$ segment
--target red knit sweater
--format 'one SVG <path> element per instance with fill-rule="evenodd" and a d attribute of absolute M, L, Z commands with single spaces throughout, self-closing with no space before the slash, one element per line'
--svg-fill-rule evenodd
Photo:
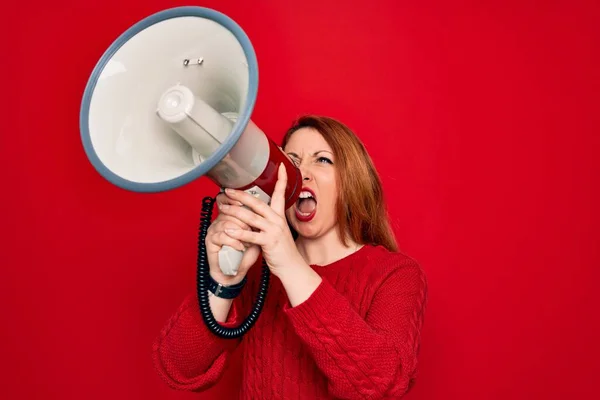
<path fill-rule="evenodd" d="M 401 253 L 391 253 L 382 247 L 365 246 L 353 254 L 326 266 L 311 266 L 324 280 L 308 300 L 292 308 L 280 281 L 273 275 L 264 308 L 255 325 L 240 340 L 220 339 L 207 330 L 200 316 L 196 295 L 189 295 L 158 336 L 153 348 L 154 361 L 159 373 L 172 388 L 187 390 L 204 390 L 215 384 L 221 377 L 236 346 L 242 346 L 243 370 L 240 399 L 363 399 L 400 398 L 410 388 L 415 377 L 427 288 L 425 276 L 418 264 Z M 247 288 L 234 301 L 226 325 L 237 326 L 247 314 L 256 292 L 260 268 L 256 266 L 249 271 Z"/>

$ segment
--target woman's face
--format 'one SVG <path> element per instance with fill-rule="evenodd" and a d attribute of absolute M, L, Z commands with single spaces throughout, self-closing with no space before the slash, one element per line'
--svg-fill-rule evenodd
<path fill-rule="evenodd" d="M 299 169 L 302 175 L 303 190 L 300 198 L 295 205 L 286 211 L 286 215 L 289 222 L 299 235 L 308 238 L 317 238 L 331 231 L 336 225 L 336 217 L 337 183 L 335 159 L 331 148 L 320 133 L 312 128 L 301 128 L 292 135 L 286 145 L 284 150 Z"/>

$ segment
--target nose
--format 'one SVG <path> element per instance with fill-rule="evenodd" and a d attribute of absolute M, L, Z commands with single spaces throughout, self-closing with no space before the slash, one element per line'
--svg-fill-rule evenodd
<path fill-rule="evenodd" d="M 312 176 L 311 176 L 308 168 L 304 166 L 299 166 L 300 171 L 302 176 L 302 180 L 304 181 L 308 181 L 312 180 Z"/>

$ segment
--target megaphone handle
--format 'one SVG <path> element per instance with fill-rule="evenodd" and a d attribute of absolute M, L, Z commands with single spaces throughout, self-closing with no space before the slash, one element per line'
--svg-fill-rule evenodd
<path fill-rule="evenodd" d="M 244 253 L 245 252 L 233 248 L 229 246 L 223 246 L 219 252 L 218 256 L 220 269 L 224 275 L 233 276 L 237 275 Z M 257 186 L 254 186 L 244 191 L 269 204 L 270 200 L 270 196 L 268 195 Z M 225 191 L 222 187 L 221 192 Z M 246 205 L 242 207 L 248 208 Z"/>
<path fill-rule="evenodd" d="M 236 249 L 232 247 L 224 245 L 220 250 L 218 254 L 219 266 L 221 270 L 224 275 L 233 276 L 237 274 L 244 252 Z"/>

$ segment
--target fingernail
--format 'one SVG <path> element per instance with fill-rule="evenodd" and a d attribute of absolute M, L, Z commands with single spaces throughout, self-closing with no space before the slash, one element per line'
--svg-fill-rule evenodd
<path fill-rule="evenodd" d="M 228 188 L 226 188 L 225 191 L 228 194 L 235 194 L 235 190 Z"/>
<path fill-rule="evenodd" d="M 229 209 L 229 205 L 225 204 L 221 204 L 220 207 L 221 210 L 225 210 Z"/>
<path fill-rule="evenodd" d="M 237 231 L 237 229 L 232 228 L 228 228 L 224 230 L 226 231 L 225 232 L 229 234 L 234 233 L 238 232 Z"/>

